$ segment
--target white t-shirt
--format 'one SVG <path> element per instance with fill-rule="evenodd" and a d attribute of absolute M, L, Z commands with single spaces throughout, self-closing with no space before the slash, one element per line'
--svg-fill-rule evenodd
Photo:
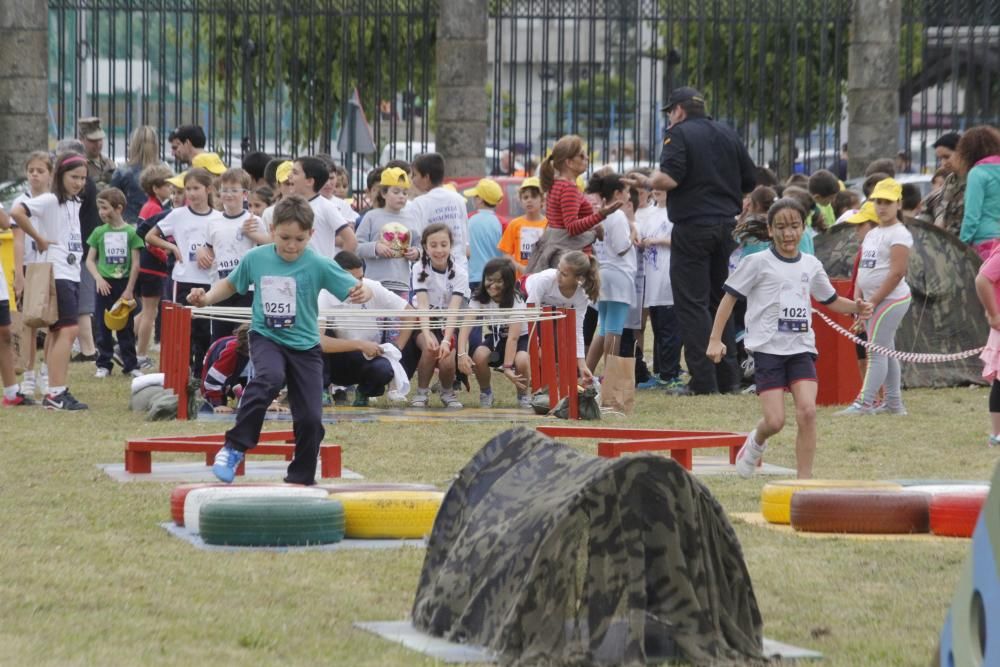
<path fill-rule="evenodd" d="M 469 310 L 499 311 L 509 309 L 501 309 L 500 305 L 492 300 L 484 304 L 477 299 L 471 299 L 469 303 Z M 496 340 L 502 337 L 508 337 L 509 325 L 505 324 L 501 325 L 487 324 L 489 331 L 488 333 Z M 526 303 L 519 295 L 515 295 L 514 302 L 510 310 L 521 310 L 526 309 Z M 529 334 L 530 323 L 522 323 L 521 330 L 519 336 L 525 336 Z M 475 326 L 476 318 L 469 317 L 468 324 Z"/>
<path fill-rule="evenodd" d="M 601 278 L 600 301 L 612 301 L 631 304 L 635 299 L 635 279 L 637 268 L 636 252 L 631 240 L 631 231 L 629 221 L 625 214 L 619 210 L 608 216 L 602 223 L 604 230 L 604 239 L 593 244 L 600 267 Z"/>
<path fill-rule="evenodd" d="M 26 265 L 39 261 L 36 246 L 34 240 L 25 234 L 23 240 L 24 249 L 23 258 L 23 263 Z M 26 192 L 19 195 L 12 201 L 11 211 L 15 210 L 18 205 L 31 198 L 30 194 Z M 12 219 L 11 224 L 16 224 Z"/>
<path fill-rule="evenodd" d="M 336 196 L 332 196 L 329 200 L 337 209 L 343 219 L 347 222 L 353 225 L 359 217 L 358 212 L 353 209 L 349 202 Z"/>
<path fill-rule="evenodd" d="M 35 197 L 24 200 L 21 204 L 28 212 L 32 224 L 37 232 L 50 243 L 48 250 L 38 255 L 36 261 L 47 261 L 53 263 L 54 278 L 80 282 L 81 265 L 85 259 L 79 218 L 80 204 L 79 199 L 67 200 L 60 204 L 55 194 L 46 193 Z"/>
<path fill-rule="evenodd" d="M 339 251 L 336 244 L 336 235 L 341 229 L 349 224 L 343 217 L 332 202 L 317 194 L 308 201 L 314 213 L 313 234 L 309 242 L 309 246 L 320 255 L 332 259 Z"/>
<path fill-rule="evenodd" d="M 527 302 L 539 307 L 546 306 L 561 308 L 573 308 L 576 312 L 575 318 L 577 347 L 577 357 L 582 360 L 585 355 L 583 325 L 589 301 L 583 289 L 578 287 L 573 295 L 568 298 L 563 295 L 559 288 L 558 281 L 558 271 L 555 267 L 528 276 L 526 280 Z"/>
<path fill-rule="evenodd" d="M 645 278 L 644 307 L 657 306 L 674 306 L 670 276 L 670 246 L 657 244 L 643 249 L 642 255 Z M 645 214 L 639 224 L 640 239 L 661 238 L 671 238 L 673 225 L 668 217 L 666 208 L 644 209 Z"/>
<path fill-rule="evenodd" d="M 219 279 L 226 278 L 231 272 L 237 268 L 244 255 L 251 249 L 256 247 L 256 243 L 244 234 L 242 228 L 244 223 L 252 214 L 248 211 L 244 211 L 232 217 L 223 212 L 221 218 L 210 221 L 206 240 L 206 244 L 212 248 L 215 258 L 213 270 L 217 272 Z"/>
<path fill-rule="evenodd" d="M 895 245 L 901 245 L 911 249 L 913 245 L 913 238 L 909 230 L 900 222 L 887 227 L 878 226 L 868 232 L 863 241 L 857 279 L 857 283 L 863 297 L 867 299 L 883 284 L 889 272 L 891 247 Z M 886 298 L 892 300 L 903 298 L 910 294 L 910 289 L 904 277 Z"/>
<path fill-rule="evenodd" d="M 745 346 L 748 350 L 779 355 L 792 355 L 800 353 L 816 353 L 815 336 L 811 326 L 812 318 L 810 296 L 825 304 L 837 300 L 837 294 L 819 260 L 814 256 L 800 253 L 796 259 L 788 259 L 780 256 L 773 247 L 743 258 L 737 268 L 724 285 L 725 291 L 737 297 L 745 297 L 747 301 Z"/>
<path fill-rule="evenodd" d="M 468 300 L 470 295 L 467 271 L 463 265 L 455 264 L 453 268 L 454 277 L 449 277 L 449 269 L 439 272 L 429 264 L 425 265 L 419 261 L 413 264 L 411 271 L 411 281 L 413 293 L 427 292 L 429 308 L 448 309 L 453 295 L 459 295 Z M 422 281 L 419 276 L 426 270 L 427 276 Z"/>
<path fill-rule="evenodd" d="M 456 262 L 467 269 L 468 261 L 466 253 L 468 234 L 468 212 L 465 198 L 458 194 L 442 187 L 437 187 L 409 202 L 404 210 L 416 218 L 421 233 L 429 224 L 440 223 L 446 224 L 452 230 L 452 255 Z"/>
<path fill-rule="evenodd" d="M 155 225 L 163 237 L 173 236 L 176 244 L 183 256 L 183 262 L 175 262 L 171 278 L 176 282 L 206 285 L 213 283 L 215 271 L 211 269 L 202 269 L 198 266 L 196 253 L 199 248 L 206 244 L 210 226 L 214 222 L 222 220 L 222 213 L 213 209 L 203 213 L 197 213 L 185 206 L 173 210 Z"/>
<path fill-rule="evenodd" d="M 394 293 L 384 287 L 378 282 L 364 277 L 362 281 L 373 293 L 372 299 L 364 303 L 358 304 L 342 302 L 326 290 L 321 290 L 318 297 L 318 305 L 321 311 L 334 309 L 381 310 L 405 310 L 408 305 L 406 301 Z M 359 320 L 346 318 L 339 320 L 335 317 L 324 319 L 321 315 L 320 320 L 321 331 L 332 327 L 337 338 L 347 340 L 363 340 L 381 344 L 384 331 L 377 328 L 351 328 L 352 324 L 356 326 Z"/>

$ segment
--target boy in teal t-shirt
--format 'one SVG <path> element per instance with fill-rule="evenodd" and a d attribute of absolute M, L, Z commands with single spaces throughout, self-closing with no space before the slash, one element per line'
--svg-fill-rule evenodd
<path fill-rule="evenodd" d="M 97 292 L 95 305 L 98 327 L 95 343 L 98 351 L 96 377 L 103 378 L 109 376 L 113 367 L 114 339 L 117 338 L 124 373 L 136 377 L 141 375 L 136 354 L 134 320 L 136 312 L 132 310 L 125 325 L 118 331 L 110 330 L 103 319 L 103 312 L 112 308 L 119 299 L 131 302 L 134 309 L 134 290 L 139 271 L 139 255 L 144 243 L 133 227 L 124 221 L 122 214 L 126 205 L 126 198 L 119 188 L 107 188 L 97 195 L 98 213 L 104 224 L 97 227 L 86 240 L 89 248 L 85 267 L 94 278 Z"/>
<path fill-rule="evenodd" d="M 284 385 L 288 387 L 288 400 L 295 428 L 296 450 L 284 482 L 308 485 L 315 484 L 317 458 L 325 430 L 322 424 L 323 358 L 319 344 L 318 301 L 319 290 L 326 289 L 344 302 L 363 303 L 372 297 L 370 290 L 329 258 L 323 257 L 307 247 L 313 231 L 313 210 L 304 198 L 294 195 L 283 198 L 275 207 L 272 226 L 273 243 L 250 250 L 231 274 L 215 283 L 208 292 L 199 288 L 192 289 L 187 301 L 197 307 L 209 306 L 254 287 L 252 314 L 249 342 L 255 375 L 243 393 L 233 428 L 226 432 L 226 443 L 216 456 L 212 471 L 220 480 L 230 484 L 247 450 L 256 446 L 267 410 Z"/>

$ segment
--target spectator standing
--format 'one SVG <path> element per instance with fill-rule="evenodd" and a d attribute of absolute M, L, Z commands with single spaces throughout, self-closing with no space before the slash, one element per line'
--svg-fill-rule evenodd
<path fill-rule="evenodd" d="M 973 247 L 983 260 L 988 257 L 1000 233 L 1000 132 L 990 126 L 978 126 L 970 129 L 963 135 L 957 146 L 955 158 L 960 173 L 966 175 L 966 187 L 964 199 L 964 214 L 960 230 L 960 239 Z"/>
<path fill-rule="evenodd" d="M 729 258 L 737 246 L 732 234 L 742 207 L 743 195 L 753 190 L 755 183 L 755 166 L 737 134 L 730 128 L 707 117 L 704 97 L 694 88 L 683 87 L 672 91 L 665 108 L 671 122 L 663 142 L 659 171 L 650 178 L 652 188 L 670 191 L 668 202 L 669 219 L 673 222 L 670 276 L 678 325 L 682 335 L 686 362 L 691 378 L 689 385 L 678 389 L 677 393 L 709 394 L 739 390 L 740 378 L 732 322 L 727 322 L 720 333 L 726 352 L 716 366 L 706 355 L 706 346 L 728 273 Z"/>
<path fill-rule="evenodd" d="M 204 151 L 207 142 L 204 130 L 199 125 L 182 125 L 173 130 L 168 136 L 172 155 L 179 164 L 191 164 L 196 156 Z"/>
<path fill-rule="evenodd" d="M 102 128 L 100 118 L 96 117 L 79 118 L 78 125 L 78 135 L 84 149 L 88 176 L 96 185 L 98 189 L 102 189 L 108 185 L 116 168 L 114 161 L 102 154 L 104 145 L 105 133 Z"/>
<path fill-rule="evenodd" d="M 139 219 L 139 212 L 148 199 L 148 195 L 141 185 L 141 172 L 146 168 L 160 163 L 158 141 L 155 129 L 149 126 L 140 126 L 133 131 L 130 137 L 128 147 L 128 157 L 126 165 L 115 170 L 110 182 L 110 186 L 119 188 L 126 196 L 126 204 L 122 218 L 129 224 L 136 225 Z"/>
<path fill-rule="evenodd" d="M 469 220 L 469 268 L 470 290 L 476 293 L 483 278 L 483 269 L 488 261 L 502 255 L 497 246 L 501 239 L 503 231 L 501 223 L 495 212 L 495 208 L 503 198 L 503 192 L 498 183 L 485 177 L 479 181 L 475 187 L 464 191 L 463 195 L 472 199 L 476 211 Z"/>
<path fill-rule="evenodd" d="M 930 193 L 922 203 L 921 212 L 917 215 L 918 220 L 929 223 L 958 236 L 964 215 L 964 202 L 966 182 L 965 175 L 958 170 L 954 160 L 954 155 L 961 137 L 958 132 L 949 132 L 940 136 L 933 145 L 940 169 L 947 171 L 942 188 Z"/>

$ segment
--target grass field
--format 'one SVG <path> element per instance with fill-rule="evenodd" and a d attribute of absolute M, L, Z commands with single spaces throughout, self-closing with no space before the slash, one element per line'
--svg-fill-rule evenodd
<path fill-rule="evenodd" d="M 82 414 L 60 414 L 32 408 L 2 410 L 0 419 L 0 663 L 22 665 L 77 664 L 126 665 L 165 664 L 422 665 L 434 662 L 350 627 L 354 620 L 403 619 L 408 613 L 424 556 L 422 550 L 288 554 L 203 552 L 167 535 L 158 524 L 169 519 L 170 484 L 113 482 L 94 465 L 119 461 L 126 437 L 221 431 L 220 424 L 147 422 L 126 410 L 128 380 L 119 376 L 94 381 L 90 364 L 73 364 L 71 388 L 92 409 Z M 802 538 L 736 522 L 769 637 L 822 651 L 828 665 L 924 665 L 930 661 L 968 541 L 882 542 Z M 986 447 L 987 390 L 964 388 L 905 392 L 910 417 L 833 418 L 831 409 L 820 409 L 816 477 L 871 479 L 906 478 L 989 479 L 997 456 Z M 431 482 L 443 486 L 502 425 L 445 423 L 432 425 L 328 425 L 327 440 L 344 445 L 344 464 L 371 480 Z M 677 398 L 647 391 L 639 395 L 635 416 L 606 424 L 747 430 L 756 416 L 756 399 L 749 396 Z M 704 480 L 729 513 L 755 511 L 764 478 L 743 481 L 728 475 Z M 793 468 L 793 427 L 772 441 L 768 461 Z M 512 396 L 500 394 L 509 408 Z"/>

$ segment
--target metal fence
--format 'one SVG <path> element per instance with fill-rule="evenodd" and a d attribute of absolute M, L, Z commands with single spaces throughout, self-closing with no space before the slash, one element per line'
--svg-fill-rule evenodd
<path fill-rule="evenodd" d="M 151 124 L 164 133 L 178 124 L 197 123 L 206 128 L 212 147 L 230 160 L 253 148 L 279 155 L 326 151 L 346 162 L 349 155 L 336 149 L 350 98 L 356 88 L 379 152 L 407 157 L 433 143 L 436 0 L 131 0 L 50 0 L 50 118 L 53 137 L 72 135 L 77 117 L 99 115 L 108 130 L 108 153 L 123 160 L 127 135 L 136 125 Z M 489 0 L 489 159 L 494 172 L 527 171 L 559 135 L 575 131 L 586 138 L 595 164 L 610 163 L 620 169 L 655 164 L 664 128 L 661 106 L 670 88 L 693 85 L 706 95 L 712 116 L 737 128 L 758 164 L 770 164 L 783 174 L 792 169 L 809 171 L 835 163 L 846 140 L 846 88 L 851 0 Z M 902 0 L 899 145 L 918 171 L 934 168 L 933 142 L 942 131 L 995 122 L 1000 118 L 997 69 L 1000 59 L 1000 5 L 972 0 Z M 358 175 L 380 157 L 355 158 Z M 517 167 L 508 165 L 501 150 L 511 150 Z"/>
<path fill-rule="evenodd" d="M 50 0 L 50 128 L 55 137 L 72 136 L 77 117 L 99 115 L 108 130 L 107 151 L 121 159 L 130 129 L 145 123 L 159 128 L 162 136 L 176 125 L 192 123 L 204 126 L 212 148 L 229 160 L 257 148 L 273 154 L 330 153 L 338 156 L 337 140 L 356 88 L 377 145 L 398 140 L 428 141 L 434 54 L 434 26 L 438 11 L 435 0 L 298 0 L 292 3 L 270 0 Z"/>

